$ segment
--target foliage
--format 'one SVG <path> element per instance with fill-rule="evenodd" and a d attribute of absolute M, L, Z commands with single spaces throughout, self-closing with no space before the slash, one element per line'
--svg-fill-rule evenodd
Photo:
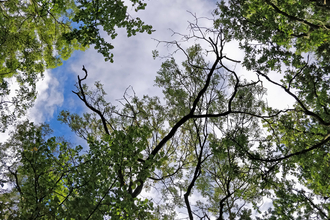
<path fill-rule="evenodd" d="M 105 41 L 100 35 L 100 30 L 101 26 L 113 40 L 117 36 L 116 28 L 125 27 L 129 36 L 135 35 L 138 32 L 142 32 L 146 31 L 151 34 L 151 26 L 145 24 L 138 18 L 132 18 L 127 12 L 127 7 L 123 1 L 112 1 L 108 0 L 88 1 L 83 0 L 75 1 L 48 1 L 34 0 L 28 1 L 10 0 L 0 2 L 0 24 L 1 28 L 0 37 L 0 78 L 1 88 L 0 92 L 1 122 L 1 130 L 4 131 L 8 125 L 13 123 L 15 119 L 25 113 L 25 110 L 31 106 L 36 96 L 35 83 L 42 77 L 45 70 L 56 67 L 62 64 L 62 61 L 68 59 L 74 50 L 84 50 L 92 44 L 95 44 L 95 48 L 104 55 L 105 59 L 113 62 L 113 54 L 110 52 L 114 45 Z M 15 78 L 19 85 L 19 89 L 14 96 L 14 98 L 10 98 L 10 80 L 11 76 Z M 146 4 L 141 1 L 131 0 L 136 11 L 144 9 Z"/>
<path fill-rule="evenodd" d="M 127 11 L 128 7 L 124 1 L 112 0 L 99 0 L 95 1 L 79 0 L 77 5 L 78 10 L 72 19 L 72 21 L 79 24 L 79 28 L 75 28 L 70 32 L 64 34 L 65 39 L 68 41 L 76 39 L 84 45 L 96 44 L 94 48 L 104 56 L 106 61 L 113 62 L 113 55 L 110 51 L 115 47 L 110 43 L 105 41 L 100 32 L 100 27 L 113 39 L 117 38 L 116 28 L 126 28 L 128 37 L 135 35 L 139 32 L 146 32 L 150 34 L 153 32 L 151 25 L 145 25 L 139 17 L 133 18 Z M 130 0 L 135 11 L 144 10 L 147 4 L 142 2 L 144 0 Z"/>
<path fill-rule="evenodd" d="M 47 136 L 50 132 L 45 125 L 37 126 L 27 122 L 18 127 L 9 141 L 1 145 L 1 183 L 11 184 L 12 188 L 2 191 L 1 217 L 16 219 L 32 218 L 39 219 L 173 219 L 181 218 L 196 219 L 329 219 L 329 160 L 330 120 L 328 62 L 328 48 L 324 46 L 328 35 L 328 6 L 315 1 L 247 1 L 233 0 L 226 3 L 221 1 L 215 14 L 214 27 L 199 27 L 197 18 L 190 25 L 190 35 L 183 35 L 183 41 L 192 40 L 197 43 L 185 49 L 180 42 L 161 42 L 170 45 L 174 45 L 187 58 L 180 65 L 173 56 L 163 62 L 155 80 L 156 86 L 162 88 L 164 98 L 145 96 L 139 98 L 130 87 L 126 90 L 119 107 L 105 100 L 106 94 L 100 81 L 95 83 L 95 90 L 82 83 L 88 76 L 88 71 L 83 66 L 84 78 L 78 77 L 77 89 L 74 93 L 90 111 L 81 116 L 63 110 L 58 119 L 67 125 L 88 143 L 88 149 L 85 153 L 80 146 L 73 148 L 65 141 Z M 265 81 L 277 86 L 296 102 L 290 107 L 281 109 L 270 107 L 265 99 L 266 93 Z M 243 62 L 234 59 L 223 53 L 227 43 L 233 39 L 241 41 L 240 47 L 246 53 Z M 238 64 L 255 73 L 255 78 L 248 77 L 234 69 Z M 273 202 L 266 212 L 261 204 L 267 198 Z M 152 198 L 144 198 L 147 191 L 157 194 Z"/>
<path fill-rule="evenodd" d="M 125 190 L 127 186 L 136 187 L 135 183 L 130 182 L 131 176 L 116 177 L 128 167 L 132 167 L 134 172 L 140 168 L 132 166 L 136 158 L 130 158 L 124 154 L 131 153 L 115 149 L 110 150 L 110 146 L 120 146 L 123 135 L 131 134 L 132 139 L 130 143 L 135 143 L 135 136 L 145 136 L 142 131 L 133 130 L 126 133 L 116 132 L 110 140 L 99 142 L 89 141 L 90 151 L 86 154 L 81 154 L 82 147 L 71 148 L 67 142 L 53 137 L 47 139 L 45 134 L 50 134 L 46 126 L 36 126 L 31 123 L 25 122 L 18 129 L 7 143 L 1 146 L 2 153 L 1 166 L 2 175 L 1 185 L 13 183 L 13 189 L 1 190 L 1 210 L 0 215 L 2 219 L 61 219 L 65 218 L 98 219 L 105 215 L 113 216 L 113 219 L 119 219 L 119 216 L 136 216 L 141 219 L 150 215 L 147 211 L 151 208 L 148 200 L 134 199 Z M 145 140 L 133 144 L 143 148 Z M 113 169 L 109 170 L 110 165 Z M 131 159 L 129 162 L 126 158 Z"/>
<path fill-rule="evenodd" d="M 0 23 L 1 27 L 0 38 L 0 77 L 1 89 L 0 93 L 1 119 L 1 131 L 5 130 L 8 124 L 12 124 L 15 120 L 17 115 L 19 117 L 29 108 L 36 97 L 35 84 L 37 80 L 42 75 L 46 68 L 53 68 L 61 64 L 61 59 L 67 59 L 71 54 L 73 49 L 81 48 L 77 41 L 68 42 L 62 38 L 62 34 L 70 31 L 70 23 L 62 18 L 71 16 L 67 11 L 68 8 L 74 8 L 74 1 L 68 1 L 57 4 L 51 2 L 10 0 L 0 2 Z M 10 77 L 15 77 L 19 85 L 19 89 L 12 99 L 10 96 Z"/>
<path fill-rule="evenodd" d="M 245 65 L 250 69 L 254 69 L 257 67 L 265 71 L 281 69 L 279 63 L 283 62 L 287 66 L 299 64 L 299 55 L 305 52 L 314 52 L 314 56 L 319 60 L 321 64 L 329 61 L 329 29 L 330 25 L 329 20 L 329 6 L 321 1 L 297 0 L 286 1 L 282 0 L 276 1 L 266 0 L 264 3 L 256 0 L 247 1 L 235 0 L 231 0 L 226 3 L 222 1 L 218 4 L 218 8 L 214 13 L 220 17 L 215 21 L 216 25 L 224 25 L 227 39 L 236 39 L 241 40 L 241 48 L 244 49 L 247 56 L 244 60 Z"/>
<path fill-rule="evenodd" d="M 281 166 L 282 179 L 271 184 L 275 192 L 274 210 L 269 212 L 269 218 L 283 219 L 292 218 L 296 215 L 306 219 L 311 218 L 325 219 L 329 218 L 329 204 L 326 198 L 329 196 L 328 185 L 327 158 L 329 150 L 328 141 L 329 135 L 329 107 L 328 103 L 329 93 L 329 47 L 328 43 L 329 37 L 329 15 L 330 9 L 326 1 L 248 1 L 232 0 L 227 3 L 221 1 L 216 12 L 218 18 L 215 22 L 215 26 L 221 25 L 224 29 L 227 39 L 236 39 L 241 41 L 240 48 L 246 51 L 243 64 L 247 69 L 255 71 L 259 76 L 282 89 L 290 96 L 294 98 L 296 102 L 292 109 L 287 109 L 285 114 L 281 114 L 266 120 L 264 124 L 271 133 L 269 137 L 270 142 L 276 143 L 276 147 L 272 151 L 282 153 L 276 157 L 259 160 L 266 162 L 277 162 L 276 166 Z M 283 76 L 280 82 L 273 79 L 274 72 Z M 289 176 L 296 178 L 301 186 L 294 181 L 282 181 Z"/>

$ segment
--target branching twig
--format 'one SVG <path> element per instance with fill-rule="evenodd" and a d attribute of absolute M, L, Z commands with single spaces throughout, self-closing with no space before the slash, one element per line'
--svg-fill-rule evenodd
<path fill-rule="evenodd" d="M 80 92 L 77 92 L 71 91 L 75 94 L 83 101 L 88 108 L 97 114 L 98 114 L 101 119 L 105 133 L 108 135 L 110 134 L 109 129 L 108 131 L 106 120 L 104 116 L 101 112 L 101 111 L 95 108 L 87 101 L 85 93 L 82 86 L 81 82 L 86 79 L 88 75 L 87 71 L 83 65 L 82 71 L 83 70 L 85 73 L 85 75 L 81 80 L 78 74 L 78 83 Z"/>

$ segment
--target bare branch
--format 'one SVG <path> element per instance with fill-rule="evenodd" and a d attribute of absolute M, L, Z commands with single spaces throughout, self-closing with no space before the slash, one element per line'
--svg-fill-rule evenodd
<path fill-rule="evenodd" d="M 87 71 L 83 65 L 82 71 L 83 70 L 85 73 L 85 75 L 81 80 L 78 74 L 78 80 L 79 90 L 81 91 L 77 92 L 71 91 L 75 94 L 83 101 L 88 108 L 97 114 L 98 114 L 101 119 L 105 133 L 108 135 L 110 134 L 110 133 L 107 126 L 106 120 L 104 116 L 101 112 L 101 111 L 95 108 L 87 101 L 85 93 L 82 86 L 81 82 L 86 79 L 88 75 Z"/>

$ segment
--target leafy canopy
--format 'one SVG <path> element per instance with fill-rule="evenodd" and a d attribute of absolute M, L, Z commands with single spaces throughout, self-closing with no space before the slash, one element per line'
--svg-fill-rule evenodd
<path fill-rule="evenodd" d="M 162 88 L 164 99 L 146 95 L 139 98 L 132 89 L 127 89 L 119 107 L 105 100 L 106 94 L 100 81 L 95 83 L 95 90 L 83 84 L 89 73 L 83 66 L 83 78 L 78 77 L 77 89 L 74 93 L 90 110 L 81 116 L 63 110 L 58 119 L 67 125 L 88 144 L 87 152 L 82 151 L 82 147 L 73 147 L 66 141 L 50 136 L 50 132 L 46 125 L 37 125 L 27 122 L 18 127 L 9 140 L 1 145 L 1 184 L 10 184 L 11 188 L 1 191 L 0 215 L 9 219 L 176 219 L 181 218 L 196 219 L 329 219 L 330 202 L 329 173 L 330 130 L 329 81 L 328 73 L 329 69 L 327 41 L 329 6 L 318 1 L 248 1 L 233 0 L 219 3 L 215 12 L 214 27 L 200 27 L 197 18 L 190 25 L 190 35 L 183 35 L 183 42 L 161 42 L 170 45 L 174 45 L 187 58 L 180 64 L 173 55 L 163 62 L 155 80 L 156 86 Z M 268 106 L 265 81 L 285 91 L 286 96 L 295 100 L 291 107 L 280 109 Z M 226 55 L 225 50 L 228 42 L 239 39 L 241 48 L 246 56 L 240 61 Z M 248 76 L 236 70 L 235 65 L 241 65 L 251 71 Z M 186 39 L 190 39 L 195 43 L 184 49 Z M 265 211 L 264 202 L 270 199 L 271 207 Z M 146 197 L 146 192 L 154 193 L 155 197 Z"/>
<path fill-rule="evenodd" d="M 152 30 L 150 25 L 146 25 L 138 17 L 134 18 L 126 12 L 128 7 L 123 1 L 111 0 L 88 1 L 82 0 L 54 1 L 34 0 L 28 1 L 10 0 L 0 2 L 0 30 L 0 110 L 1 111 L 0 130 L 4 131 L 8 125 L 13 124 L 17 117 L 24 115 L 27 109 L 32 106 L 37 94 L 35 86 L 37 81 L 42 77 L 46 69 L 54 68 L 62 64 L 63 60 L 67 60 L 71 55 L 74 50 L 85 50 L 91 45 L 95 45 L 94 48 L 104 55 L 105 59 L 113 62 L 113 55 L 110 50 L 115 47 L 110 43 L 105 41 L 100 32 L 102 28 L 113 39 L 117 36 L 116 32 L 117 28 L 126 28 L 128 36 L 134 35 L 138 32 L 142 32 L 146 31 L 150 34 Z M 10 80 L 13 76 L 19 84 L 19 89 L 13 97 L 10 97 Z M 146 4 L 141 1 L 131 0 L 132 6 L 137 11 L 145 9 Z"/>

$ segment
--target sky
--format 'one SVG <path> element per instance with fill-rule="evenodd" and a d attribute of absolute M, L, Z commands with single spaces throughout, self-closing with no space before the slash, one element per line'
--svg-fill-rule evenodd
<path fill-rule="evenodd" d="M 116 105 L 119 105 L 118 99 L 122 98 L 126 88 L 132 85 L 138 97 L 142 97 L 144 94 L 161 96 L 161 89 L 154 86 L 154 82 L 157 72 L 160 69 L 161 63 L 166 60 L 158 59 L 154 60 L 152 56 L 152 50 L 157 49 L 161 55 L 167 55 L 172 52 L 175 48 L 168 48 L 163 44 L 159 44 L 157 40 L 169 41 L 178 40 L 180 36 L 173 36 L 173 31 L 184 34 L 188 34 L 188 21 L 194 22 L 193 13 L 198 17 L 205 17 L 212 18 L 212 11 L 216 8 L 215 1 L 211 0 L 158 0 L 156 1 L 147 1 L 147 5 L 146 10 L 138 12 L 138 16 L 146 23 L 153 26 L 154 32 L 150 35 L 144 33 L 128 38 L 126 36 L 125 30 L 118 30 L 118 37 L 111 41 L 109 37 L 105 36 L 114 46 L 114 63 L 105 62 L 103 56 L 93 49 L 93 46 L 89 49 L 85 51 L 75 51 L 72 56 L 58 68 L 46 71 L 44 79 L 37 83 L 38 96 L 33 108 L 29 110 L 28 115 L 29 120 L 38 123 L 49 123 L 56 136 L 63 136 L 74 144 L 78 144 L 85 145 L 84 141 L 80 139 L 66 126 L 57 121 L 57 117 L 62 110 L 68 110 L 73 113 L 81 114 L 87 111 L 89 111 L 72 91 L 77 80 L 77 75 L 84 76 L 82 69 L 83 64 L 88 71 L 87 85 L 92 86 L 96 80 L 104 84 L 104 88 L 108 95 L 106 99 Z M 270 106 L 285 107 L 293 102 L 289 99 L 277 99 L 285 93 L 278 88 L 273 87 L 265 82 L 264 85 L 268 87 L 268 99 Z M 234 59 L 242 60 L 243 54 L 238 48 L 238 42 L 230 42 L 225 49 L 227 56 Z M 247 78 L 254 78 L 255 74 L 246 72 L 246 70 L 240 66 L 236 66 L 236 71 L 246 73 Z M 211 21 L 204 19 L 201 24 L 212 25 Z M 178 60 L 183 59 L 183 54 L 174 54 Z M 132 10 L 128 12 L 134 16 L 135 12 Z"/>
<path fill-rule="evenodd" d="M 75 51 L 72 56 L 59 67 L 51 70 L 46 71 L 44 79 L 37 83 L 38 96 L 34 106 L 29 112 L 28 116 L 30 120 L 39 123 L 47 122 L 52 126 L 56 135 L 68 135 L 69 129 L 57 122 L 57 117 L 61 110 L 68 110 L 71 112 L 82 113 L 87 110 L 78 98 L 72 91 L 77 80 L 77 75 L 83 76 L 82 66 L 84 65 L 87 70 L 89 75 L 85 83 L 92 87 L 95 81 L 99 81 L 103 84 L 108 95 L 107 100 L 115 104 L 119 104 L 116 100 L 122 98 L 125 89 L 132 86 L 139 97 L 145 94 L 161 95 L 161 90 L 154 86 L 155 77 L 164 59 L 158 59 L 154 60 L 152 56 L 152 50 L 158 50 L 161 55 L 165 56 L 174 51 L 174 48 L 169 48 L 160 43 L 156 40 L 165 41 L 181 40 L 179 36 L 173 36 L 173 31 L 184 34 L 188 34 L 188 21 L 193 22 L 195 18 L 191 15 L 194 14 L 198 17 L 203 17 L 212 18 L 212 11 L 216 8 L 215 1 L 211 0 L 192 0 L 188 1 L 178 0 L 158 0 L 156 1 L 148 1 L 146 10 L 138 12 L 138 16 L 146 23 L 152 25 L 155 31 L 150 35 L 144 33 L 128 38 L 123 28 L 118 30 L 118 36 L 115 40 L 111 40 L 108 36 L 104 35 L 116 48 L 112 51 L 114 54 L 114 63 L 105 62 L 103 56 L 93 49 L 93 46 L 89 49 L 85 51 Z M 243 59 L 243 53 L 239 51 L 237 42 L 233 42 L 228 44 L 225 49 L 225 53 L 230 57 L 236 59 Z M 287 105 L 287 102 L 276 102 L 277 98 L 282 92 L 280 89 L 273 88 L 270 88 L 268 100 L 271 105 Z M 236 70 L 241 73 L 245 71 L 242 67 L 236 65 Z M 201 21 L 211 26 L 213 22 L 202 19 Z M 255 74 L 249 73 L 246 78 L 254 78 Z M 177 59 L 183 58 L 182 54 L 175 54 Z M 132 9 L 127 12 L 134 16 L 136 14 Z M 190 46 L 194 42 L 189 42 Z"/>
<path fill-rule="evenodd" d="M 107 93 L 107 100 L 118 106 L 119 104 L 116 100 L 122 98 L 127 87 L 132 86 L 138 97 L 142 97 L 145 94 L 161 95 L 161 90 L 154 86 L 155 77 L 161 65 L 164 60 L 158 59 L 154 60 L 152 56 L 152 50 L 158 50 L 161 55 L 168 55 L 174 48 L 168 48 L 163 44 L 159 44 L 157 40 L 170 41 L 180 38 L 173 36 L 173 31 L 183 33 L 188 33 L 188 21 L 195 20 L 191 13 L 195 14 L 199 17 L 212 17 L 211 13 L 216 7 L 214 1 L 206 0 L 192 0 L 188 1 L 178 0 L 158 0 L 156 1 L 148 1 L 146 10 L 138 12 L 138 16 L 146 23 L 153 26 L 154 32 L 150 35 L 144 33 L 128 38 L 123 28 L 118 30 L 118 36 L 115 40 L 111 40 L 108 36 L 104 35 L 114 46 L 114 63 L 105 62 L 103 56 L 96 51 L 93 47 L 85 51 L 75 51 L 72 56 L 58 68 L 46 71 L 44 79 L 37 84 L 38 96 L 34 107 L 29 111 L 28 118 L 32 121 L 39 123 L 48 122 L 55 132 L 54 135 L 64 135 L 73 139 L 79 143 L 79 141 L 73 133 L 72 135 L 66 125 L 62 125 L 57 121 L 57 117 L 61 110 L 68 110 L 71 112 L 82 113 L 88 110 L 72 91 L 77 80 L 77 75 L 83 76 L 82 66 L 84 65 L 88 72 L 88 77 L 85 83 L 91 87 L 95 81 L 99 81 L 104 84 L 104 88 Z M 129 9 L 128 13 L 134 16 L 137 13 Z M 208 20 L 209 25 L 213 24 Z"/>

